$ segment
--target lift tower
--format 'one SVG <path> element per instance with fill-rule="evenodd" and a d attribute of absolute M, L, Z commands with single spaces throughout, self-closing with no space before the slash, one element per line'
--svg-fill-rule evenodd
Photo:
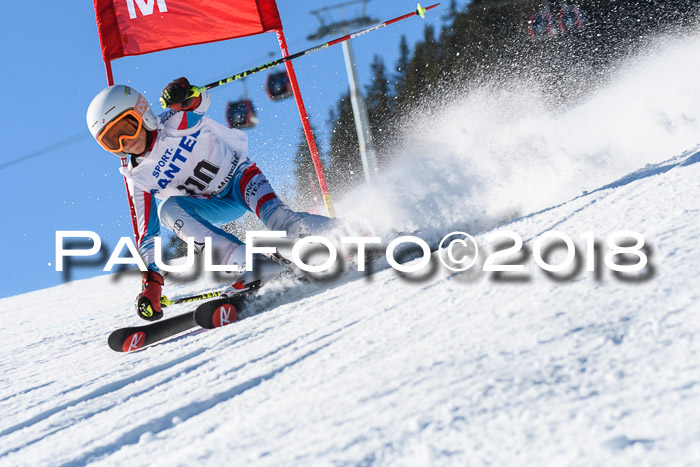
<path fill-rule="evenodd" d="M 343 50 L 350 91 L 351 101 L 358 139 L 363 171 L 367 182 L 371 181 L 377 168 L 376 153 L 370 131 L 366 107 L 361 92 L 358 87 L 358 81 L 351 41 L 349 40 L 342 43 Z M 308 40 L 315 41 L 336 33 L 348 34 L 352 30 L 377 23 L 378 20 L 366 16 L 366 6 L 369 0 L 355 0 L 311 11 L 310 13 L 317 17 L 320 23 L 319 31 L 307 37 Z M 346 6 L 362 4 L 361 13 L 353 18 L 336 21 L 330 21 L 330 12 L 338 10 L 344 15 Z"/>

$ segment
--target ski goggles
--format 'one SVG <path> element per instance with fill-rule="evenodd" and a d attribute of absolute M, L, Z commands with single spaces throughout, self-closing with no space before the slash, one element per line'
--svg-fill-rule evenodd
<path fill-rule="evenodd" d="M 123 141 L 132 139 L 137 137 L 143 125 L 143 117 L 133 109 L 129 109 L 121 114 L 109 123 L 103 130 L 97 138 L 99 144 L 108 151 L 113 152 L 124 152 Z"/>

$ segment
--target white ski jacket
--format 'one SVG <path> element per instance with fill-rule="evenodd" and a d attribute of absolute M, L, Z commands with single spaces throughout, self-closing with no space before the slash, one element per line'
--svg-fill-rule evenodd
<path fill-rule="evenodd" d="M 160 226 L 155 198 L 164 200 L 172 196 L 225 196 L 230 189 L 229 183 L 240 164 L 247 160 L 247 135 L 242 131 L 228 128 L 204 115 L 211 102 L 209 94 L 205 92 L 197 109 L 188 112 L 168 110 L 159 116 L 159 122 L 154 143 L 141 157 L 132 156 L 127 167 L 120 168 L 121 173 L 126 177 L 136 212 L 138 235 L 137 245 L 139 252 L 149 268 L 154 268 L 154 238 L 160 235 Z"/>

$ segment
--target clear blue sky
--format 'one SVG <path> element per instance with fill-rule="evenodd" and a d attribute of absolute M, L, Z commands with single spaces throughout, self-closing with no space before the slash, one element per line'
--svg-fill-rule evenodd
<path fill-rule="evenodd" d="M 0 289 L 0 298 L 64 283 L 64 275 L 55 270 L 55 231 L 60 230 L 90 230 L 98 233 L 111 251 L 120 237 L 133 235 L 118 158 L 103 151 L 91 138 L 85 124 L 85 111 L 93 96 L 107 85 L 91 2 L 43 2 L 10 2 L 3 7 L 5 22 L 0 30 L 2 41 L 3 136 L 4 143 L 0 166 L 23 156 L 30 156 L 21 162 L 0 169 L 4 184 Z M 274 33 L 259 36 L 119 59 L 112 63 L 116 82 L 130 85 L 146 94 L 158 114 L 157 99 L 165 83 L 184 75 L 199 86 L 268 61 L 270 52 L 281 56 Z M 291 162 L 298 139 L 300 122 L 293 100 L 270 102 L 263 90 L 266 74 L 261 73 L 248 79 L 249 94 L 258 110 L 260 125 L 249 132 L 249 153 L 279 190 L 292 183 Z M 294 61 L 308 113 L 319 132 L 316 139 L 323 150 L 327 147 L 329 110 L 348 87 L 340 45 Z M 446 4 L 422 20 L 415 17 L 353 40 L 361 85 L 370 84 L 369 66 L 375 53 L 383 56 L 388 67 L 395 66 L 401 35 L 406 35 L 411 46 L 423 36 L 423 24 L 433 23 L 439 31 Z M 305 37 L 318 29 L 318 20 L 308 12 L 343 1 L 277 0 L 291 54 L 313 46 Z M 372 0 L 366 13 L 382 21 L 415 10 L 414 0 Z M 213 103 L 208 113 L 222 123 L 226 101 L 239 98 L 244 92 L 241 83 L 232 83 L 212 91 Z M 73 269 L 72 280 L 101 274 L 101 266 Z M 36 154 L 42 149 L 56 146 L 53 151 Z M 348 6 L 348 14 L 357 11 Z"/>

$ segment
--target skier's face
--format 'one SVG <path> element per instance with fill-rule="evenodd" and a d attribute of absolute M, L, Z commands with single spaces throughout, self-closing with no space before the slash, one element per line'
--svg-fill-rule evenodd
<path fill-rule="evenodd" d="M 147 139 L 146 136 L 146 130 L 142 127 L 136 137 L 131 139 L 124 139 L 123 144 L 124 152 L 130 154 L 141 154 L 145 151 Z"/>

